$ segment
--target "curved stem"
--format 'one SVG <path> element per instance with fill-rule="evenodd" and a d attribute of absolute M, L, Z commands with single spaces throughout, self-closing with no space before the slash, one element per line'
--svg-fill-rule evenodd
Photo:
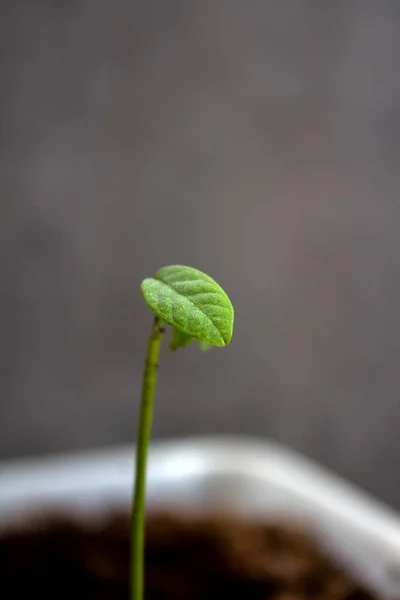
<path fill-rule="evenodd" d="M 146 357 L 143 379 L 136 451 L 136 466 L 134 496 L 132 507 L 131 536 L 131 600 L 144 600 L 144 555 L 145 533 L 145 504 L 147 459 L 151 432 L 153 409 L 153 402 L 156 384 L 158 361 L 164 330 L 160 319 L 156 316 L 149 340 Z"/>

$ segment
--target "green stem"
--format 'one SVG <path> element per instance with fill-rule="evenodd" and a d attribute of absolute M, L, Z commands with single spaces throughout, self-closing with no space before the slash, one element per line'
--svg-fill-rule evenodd
<path fill-rule="evenodd" d="M 147 350 L 142 387 L 140 413 L 138 428 L 136 454 L 136 466 L 134 496 L 132 508 L 131 553 L 131 600 L 144 600 L 144 555 L 145 533 L 145 504 L 147 459 L 151 432 L 153 409 L 153 402 L 156 384 L 158 361 L 164 330 L 160 319 L 156 316 L 151 333 Z"/>

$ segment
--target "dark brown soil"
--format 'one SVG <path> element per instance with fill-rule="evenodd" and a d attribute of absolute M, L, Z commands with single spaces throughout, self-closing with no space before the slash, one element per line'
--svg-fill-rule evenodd
<path fill-rule="evenodd" d="M 255 600 L 376 600 L 373 596 L 327 560 L 305 533 L 296 527 L 273 524 L 243 523 L 225 516 L 216 515 L 199 518 L 158 514 L 149 518 L 147 536 L 147 549 L 146 600 L 171 600 L 236 599 Z M 0 598 L 6 600 L 30 600 L 34 597 L 43 600 L 128 600 L 129 520 L 126 516 L 114 515 L 105 526 L 95 528 L 65 519 L 53 519 L 4 535 L 0 540 Z"/>

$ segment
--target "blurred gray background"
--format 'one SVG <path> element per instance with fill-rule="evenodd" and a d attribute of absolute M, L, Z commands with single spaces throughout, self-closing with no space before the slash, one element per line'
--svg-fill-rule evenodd
<path fill-rule="evenodd" d="M 174 356 L 163 350 L 154 427 L 155 438 L 225 431 L 271 437 L 307 454 L 400 508 L 400 367 L 400 202 L 400 73 L 400 4 L 397 0 L 173 1 L 96 0 L 54 1 L 2 0 L 0 12 L 1 115 L 0 312 L 0 458 L 8 458 L 123 443 L 134 440 L 143 355 L 152 318 L 140 295 L 140 280 L 166 263 L 186 263 L 208 272 L 226 288 L 236 307 L 236 329 L 231 347 L 201 355 L 195 347 Z"/>

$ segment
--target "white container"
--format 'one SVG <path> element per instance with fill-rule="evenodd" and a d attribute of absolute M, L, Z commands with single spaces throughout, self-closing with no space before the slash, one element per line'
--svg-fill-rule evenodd
<path fill-rule="evenodd" d="M 243 438 L 218 437 L 165 442 L 153 444 L 149 462 L 148 481 L 148 504 L 152 507 L 169 505 L 205 510 L 215 507 L 229 510 L 250 517 L 263 515 L 306 519 L 313 534 L 332 557 L 347 566 L 364 585 L 387 596 L 400 596 L 400 517 L 392 511 L 336 477 L 296 454 L 272 443 Z M 133 476 L 133 451 L 130 446 L 116 449 L 34 460 L 0 463 L 0 530 L 24 518 L 28 513 L 48 507 L 66 509 L 73 514 L 101 515 L 115 507 L 128 506 L 131 496 Z"/>

